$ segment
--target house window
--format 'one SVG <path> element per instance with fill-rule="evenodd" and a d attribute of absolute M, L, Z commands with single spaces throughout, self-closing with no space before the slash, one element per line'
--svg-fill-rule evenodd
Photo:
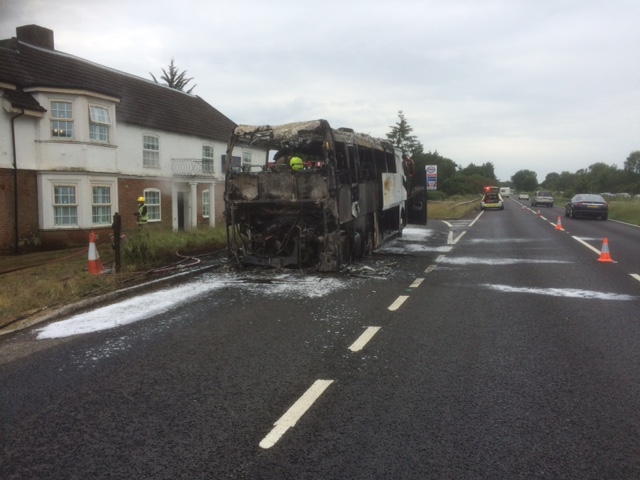
<path fill-rule="evenodd" d="M 58 185 L 54 187 L 54 200 L 53 204 L 54 214 L 54 226 L 60 227 L 73 226 L 78 226 L 78 210 L 76 190 L 76 186 L 72 185 Z"/>
<path fill-rule="evenodd" d="M 111 123 L 109 112 L 107 108 L 99 106 L 91 105 L 89 106 L 90 120 L 90 140 L 98 142 L 109 143 L 109 130 Z"/>
<path fill-rule="evenodd" d="M 145 202 L 147 207 L 148 219 L 149 222 L 157 222 L 161 221 L 161 199 L 160 190 L 156 189 L 145 189 L 144 192 Z"/>
<path fill-rule="evenodd" d="M 158 168 L 160 167 L 159 154 L 159 137 L 144 135 L 143 140 L 143 167 L 151 167 Z"/>
<path fill-rule="evenodd" d="M 57 138 L 61 139 L 72 138 L 74 137 L 74 133 L 73 110 L 71 102 L 53 101 L 51 103 L 51 134 L 52 138 Z"/>
<path fill-rule="evenodd" d="M 245 171 L 250 171 L 251 169 L 251 152 L 243 152 L 242 163 L 242 170 Z"/>
<path fill-rule="evenodd" d="M 92 223 L 95 225 L 107 225 L 111 224 L 111 188 L 108 186 L 93 186 L 92 207 Z"/>
<path fill-rule="evenodd" d="M 212 146 L 204 145 L 202 148 L 202 169 L 203 173 L 213 173 L 214 154 Z"/>
<path fill-rule="evenodd" d="M 209 190 L 204 190 L 202 193 L 202 215 L 204 218 L 208 218 L 210 214 L 210 195 Z"/>

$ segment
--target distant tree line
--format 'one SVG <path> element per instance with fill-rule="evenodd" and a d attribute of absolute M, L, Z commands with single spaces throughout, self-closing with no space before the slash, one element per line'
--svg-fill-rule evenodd
<path fill-rule="evenodd" d="M 495 175 L 494 166 L 490 161 L 478 166 L 472 163 L 463 168 L 452 160 L 441 156 L 437 151 L 425 152 L 423 146 L 414 134 L 412 135 L 413 128 L 409 125 L 402 111 L 399 111 L 397 125 L 391 126 L 387 138 L 398 148 L 413 158 L 417 173 L 415 181 L 426 183 L 425 175 L 417 174 L 424 171 L 425 165 L 438 165 L 438 190 L 449 196 L 453 195 L 476 194 L 482 191 L 483 187 L 489 185 L 509 186 L 518 191 L 532 192 L 539 187 L 556 192 L 562 192 L 566 196 L 572 196 L 577 193 L 615 193 L 626 192 L 632 194 L 640 194 L 640 151 L 633 151 L 624 162 L 624 168 L 620 169 L 615 165 L 607 165 L 603 163 L 597 163 L 573 173 L 565 171 L 561 173 L 549 173 L 540 185 L 536 173 L 530 170 L 519 170 L 506 182 L 499 182 Z"/>

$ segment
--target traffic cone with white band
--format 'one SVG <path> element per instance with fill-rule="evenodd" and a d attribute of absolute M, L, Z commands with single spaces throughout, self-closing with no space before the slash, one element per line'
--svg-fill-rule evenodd
<path fill-rule="evenodd" d="M 88 270 L 91 275 L 99 275 L 105 272 L 105 270 L 100 259 L 100 257 L 95 244 L 95 232 L 92 231 L 90 234 L 90 241 L 88 255 Z"/>
<path fill-rule="evenodd" d="M 561 219 L 561 218 L 559 215 L 558 218 L 556 225 L 556 230 L 560 230 L 562 231 L 564 230 L 562 226 Z"/>
<path fill-rule="evenodd" d="M 597 260 L 600 262 L 613 262 L 613 261 L 610 255 L 608 243 L 608 239 L 604 237 L 600 258 Z"/>

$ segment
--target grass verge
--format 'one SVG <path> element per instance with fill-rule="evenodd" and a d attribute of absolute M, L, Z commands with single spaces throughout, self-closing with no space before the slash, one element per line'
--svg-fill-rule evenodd
<path fill-rule="evenodd" d="M 88 247 L 68 250 L 5 256 L 0 257 L 0 328 L 19 320 L 34 316 L 46 310 L 61 307 L 86 298 L 110 292 L 143 280 L 156 268 L 184 261 L 179 255 L 196 255 L 216 251 L 226 246 L 226 228 L 217 228 L 175 233 L 171 231 L 151 230 L 137 231 L 123 239 L 121 251 L 121 272 L 95 276 L 88 274 Z M 115 257 L 110 237 L 99 236 L 96 245 L 102 264 L 108 269 L 113 267 Z"/>

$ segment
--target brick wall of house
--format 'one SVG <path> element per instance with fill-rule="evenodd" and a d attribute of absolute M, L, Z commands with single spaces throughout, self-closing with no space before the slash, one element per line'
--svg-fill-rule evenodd
<path fill-rule="evenodd" d="M 215 221 L 216 227 L 220 227 L 224 225 L 224 189 L 225 185 L 224 182 L 217 182 L 215 186 Z M 198 200 L 198 213 L 197 222 L 199 227 L 209 227 L 209 218 L 202 217 L 202 204 L 201 206 L 202 192 L 205 190 L 210 190 L 211 185 L 207 183 L 198 184 L 197 190 Z"/>
<path fill-rule="evenodd" d="M 18 196 L 18 247 L 38 246 L 41 242 L 38 230 L 38 209 L 37 186 L 37 177 L 35 172 L 18 170 L 17 174 Z M 15 251 L 15 230 L 14 171 L 10 169 L 0 169 L 0 251 L 5 252 Z"/>
<path fill-rule="evenodd" d="M 137 199 L 143 195 L 145 189 L 152 188 L 159 189 L 161 193 L 161 222 L 149 222 L 148 228 L 157 228 L 170 229 L 172 226 L 172 210 L 171 197 L 172 187 L 171 180 L 154 179 L 120 178 L 118 184 L 119 199 L 118 199 L 120 214 L 122 218 L 122 226 L 123 230 L 128 230 L 137 228 L 136 218 L 132 213 L 137 212 L 138 208 Z"/>

